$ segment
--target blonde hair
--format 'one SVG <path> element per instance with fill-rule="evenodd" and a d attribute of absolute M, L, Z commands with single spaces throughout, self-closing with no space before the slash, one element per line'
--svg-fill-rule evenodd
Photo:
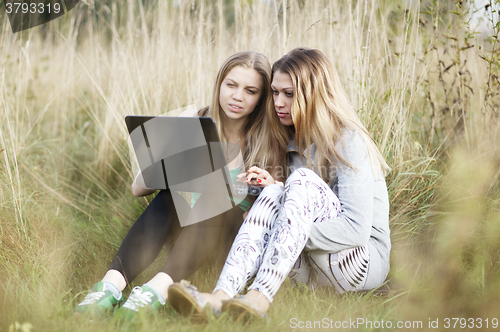
<path fill-rule="evenodd" d="M 302 157 L 306 148 L 315 142 L 317 150 L 315 164 L 319 167 L 320 175 L 328 184 L 332 179 L 328 170 L 333 165 L 337 167 L 339 162 L 355 170 L 354 165 L 350 165 L 335 149 L 335 145 L 340 139 L 342 129 L 354 130 L 360 134 L 366 144 L 375 178 L 383 177 L 390 170 L 374 141 L 360 120 L 348 100 L 347 95 L 342 87 L 337 73 L 334 67 L 327 57 L 320 50 L 305 48 L 296 48 L 274 63 L 272 68 L 271 81 L 277 71 L 290 75 L 293 86 L 293 98 L 291 110 L 291 115 L 294 126 L 286 127 L 281 124 L 274 108 L 270 109 L 268 116 L 271 128 L 279 143 L 280 150 L 286 150 L 289 141 L 293 136 Z M 308 167 L 312 165 L 309 155 L 305 155 Z"/>
<path fill-rule="evenodd" d="M 234 54 L 227 58 L 218 71 L 210 105 L 202 109 L 198 113 L 199 116 L 210 116 L 215 120 L 217 128 L 223 142 L 227 141 L 226 135 L 224 130 L 226 116 L 220 105 L 219 99 L 221 86 L 228 73 L 234 68 L 238 66 L 254 69 L 262 78 L 262 93 L 259 101 L 253 112 L 248 116 L 246 121 L 241 130 L 241 134 L 245 139 L 245 146 L 242 153 L 246 169 L 253 165 L 260 165 L 260 167 L 271 166 L 278 160 L 273 149 L 273 139 L 271 131 L 266 120 L 266 111 L 268 107 L 270 99 L 270 82 L 271 66 L 266 56 L 257 52 L 245 51 Z"/>

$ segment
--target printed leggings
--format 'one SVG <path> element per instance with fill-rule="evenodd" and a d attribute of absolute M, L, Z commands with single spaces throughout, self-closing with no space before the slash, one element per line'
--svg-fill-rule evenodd
<path fill-rule="evenodd" d="M 238 205 L 225 213 L 204 221 L 181 228 L 172 195 L 178 195 L 168 190 L 161 190 L 130 229 L 122 243 L 109 267 L 122 273 L 128 284 L 147 268 L 157 257 L 163 246 L 171 247 L 168 257 L 159 272 L 166 272 L 176 282 L 189 277 L 195 272 L 208 260 L 219 254 L 225 256 L 243 221 L 242 215 L 243 211 Z"/>
<path fill-rule="evenodd" d="M 317 277 L 314 284 L 333 286 L 340 292 L 363 289 L 369 263 L 369 253 L 366 247 L 356 247 L 335 253 L 303 252 L 313 223 L 328 220 L 337 216 L 340 210 L 340 202 L 329 186 L 310 169 L 300 168 L 291 174 L 284 186 L 270 185 L 265 188 L 249 212 L 235 239 L 214 291 L 220 289 L 231 297 L 241 292 L 251 278 L 256 277 L 249 289 L 258 290 L 272 302 L 274 296 L 285 279 L 288 275 L 297 282 L 310 283 L 310 270 L 315 270 Z"/>

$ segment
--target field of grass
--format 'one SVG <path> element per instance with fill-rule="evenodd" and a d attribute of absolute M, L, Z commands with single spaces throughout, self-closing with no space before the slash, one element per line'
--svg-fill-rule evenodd
<path fill-rule="evenodd" d="M 2 9 L 0 21 L 0 331 L 275 331 L 300 330 L 298 321 L 320 321 L 333 330 L 340 323 L 365 319 L 359 330 L 378 330 L 400 321 L 425 329 L 436 319 L 443 330 L 447 318 L 473 318 L 491 327 L 493 317 L 500 320 L 500 45 L 498 41 L 500 0 L 492 1 L 483 19 L 493 24 L 489 35 L 475 33 L 469 21 L 470 1 L 376 1 L 238 0 L 104 1 L 84 0 L 69 14 L 40 27 L 14 34 Z M 169 307 L 154 317 L 139 317 L 131 321 L 106 320 L 93 322 L 73 320 L 72 310 L 96 281 L 100 280 L 129 227 L 146 207 L 149 198 L 133 198 L 130 188 L 134 171 L 131 165 L 124 116 L 131 114 L 157 115 L 189 105 L 207 106 L 218 67 L 227 56 L 242 49 L 264 52 L 272 62 L 298 45 L 319 48 L 333 60 L 352 102 L 362 120 L 377 141 L 392 170 L 387 179 L 391 205 L 390 218 L 392 243 L 391 270 L 384 292 L 341 295 L 322 289 L 307 291 L 292 288 L 286 281 L 271 307 L 268 320 L 240 326 L 224 316 L 205 325 L 195 325 L 183 319 Z M 203 291 L 209 291 L 214 285 L 221 267 L 220 261 L 197 272 L 191 281 Z M 166 252 L 134 282 L 139 285 L 154 275 Z"/>

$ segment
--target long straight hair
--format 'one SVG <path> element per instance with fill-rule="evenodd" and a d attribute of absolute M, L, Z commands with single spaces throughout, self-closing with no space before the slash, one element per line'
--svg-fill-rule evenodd
<path fill-rule="evenodd" d="M 383 177 L 390 170 L 374 141 L 350 104 L 334 67 L 327 57 L 320 50 L 305 48 L 296 48 L 274 63 L 272 68 L 271 81 L 277 71 L 290 75 L 293 86 L 293 98 L 291 112 L 293 126 L 286 127 L 281 124 L 274 108 L 270 108 L 268 116 L 271 128 L 279 143 L 280 148 L 285 150 L 292 136 L 302 157 L 304 150 L 314 143 L 317 149 L 315 165 L 319 167 L 320 175 L 327 183 L 331 181 L 329 167 L 333 165 L 340 166 L 339 162 L 356 171 L 355 165 L 351 165 L 343 158 L 339 154 L 335 147 L 340 138 L 342 129 L 354 130 L 360 134 L 366 144 L 375 178 Z M 309 155 L 305 155 L 309 168 L 313 165 Z"/>
<path fill-rule="evenodd" d="M 228 141 L 224 130 L 227 125 L 226 116 L 220 105 L 220 91 L 222 83 L 230 71 L 237 66 L 253 69 L 262 77 L 262 93 L 258 102 L 253 112 L 248 116 L 246 121 L 241 130 L 241 134 L 245 139 L 245 145 L 242 153 L 246 169 L 251 166 L 256 165 L 262 167 L 275 165 L 277 158 L 273 148 L 273 138 L 272 133 L 266 120 L 266 111 L 269 105 L 270 97 L 270 84 L 271 66 L 266 56 L 258 52 L 246 51 L 233 54 L 225 60 L 218 71 L 210 105 L 202 109 L 197 113 L 201 116 L 210 116 L 215 120 L 217 128 L 223 142 Z"/>

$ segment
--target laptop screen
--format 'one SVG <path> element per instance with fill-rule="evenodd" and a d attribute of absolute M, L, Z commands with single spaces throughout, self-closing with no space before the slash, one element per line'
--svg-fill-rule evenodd
<path fill-rule="evenodd" d="M 146 186 L 151 189 L 170 189 L 172 193 L 188 192 L 201 194 L 200 198 L 183 222 L 181 220 L 181 225 L 191 224 L 214 216 L 229 210 L 244 199 L 247 195 L 236 189 L 231 179 L 225 151 L 231 150 L 231 159 L 240 154 L 239 149 L 224 149 L 220 141 L 215 124 L 212 118 L 204 117 L 167 117 L 127 116 L 125 120 L 136 155 Z M 176 208 L 179 218 L 182 210 L 176 201 Z M 194 211 L 198 211 L 194 218 Z"/>

